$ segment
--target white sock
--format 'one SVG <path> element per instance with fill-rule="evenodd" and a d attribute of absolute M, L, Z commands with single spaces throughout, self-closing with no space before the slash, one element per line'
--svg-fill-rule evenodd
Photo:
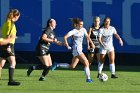
<path fill-rule="evenodd" d="M 58 62 L 57 67 L 64 68 L 70 68 L 70 64 L 66 63 L 59 63 Z"/>
<path fill-rule="evenodd" d="M 98 63 L 98 73 L 101 74 L 103 67 L 103 63 L 99 62 Z"/>
<path fill-rule="evenodd" d="M 84 70 L 85 70 L 85 74 L 87 78 L 87 79 L 91 79 L 90 76 L 90 71 L 89 67 L 85 67 Z"/>
<path fill-rule="evenodd" d="M 110 68 L 111 74 L 115 74 L 115 64 L 110 64 Z"/>

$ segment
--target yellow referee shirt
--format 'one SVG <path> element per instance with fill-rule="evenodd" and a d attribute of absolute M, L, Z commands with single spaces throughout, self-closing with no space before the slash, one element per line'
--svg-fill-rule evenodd
<path fill-rule="evenodd" d="M 16 36 L 16 31 L 17 33 L 16 28 L 15 24 L 10 20 L 9 20 L 5 22 L 2 27 L 2 38 L 7 38 L 8 36 L 12 36 L 12 35 Z M 9 43 L 14 44 L 15 43 L 15 39 L 14 39 Z"/>

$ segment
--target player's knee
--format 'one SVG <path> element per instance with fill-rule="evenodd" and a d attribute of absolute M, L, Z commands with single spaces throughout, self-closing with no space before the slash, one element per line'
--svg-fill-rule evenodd
<path fill-rule="evenodd" d="M 13 62 L 9 65 L 14 68 L 16 67 L 16 62 Z"/>
<path fill-rule="evenodd" d="M 89 62 L 87 61 L 85 61 L 84 64 L 87 68 L 89 66 Z"/>

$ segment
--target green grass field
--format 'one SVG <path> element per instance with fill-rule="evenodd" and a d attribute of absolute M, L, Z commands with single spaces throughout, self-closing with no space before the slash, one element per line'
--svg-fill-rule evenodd
<path fill-rule="evenodd" d="M 21 82 L 21 85 L 19 86 L 7 86 L 8 78 L 8 69 L 3 69 L 2 74 L 2 78 L 0 81 L 0 93 L 140 93 L 140 66 L 117 66 L 116 69 L 117 70 L 116 72 L 119 77 L 118 79 L 111 79 L 110 76 L 110 72 L 108 69 L 108 67 L 105 67 L 103 72 L 107 74 L 109 77 L 108 81 L 104 82 L 100 82 L 96 77 L 97 77 L 97 67 L 93 66 L 91 68 L 91 76 L 94 81 L 93 83 L 86 83 L 83 69 L 80 69 L 83 67 L 79 67 L 75 70 L 69 70 L 59 69 L 55 71 L 50 71 L 50 72 L 46 78 L 46 81 L 38 81 L 38 79 L 41 73 L 41 71 L 33 71 L 33 72 L 30 77 L 27 77 L 26 74 L 27 69 L 23 65 L 22 68 L 18 68 L 18 65 L 17 68 L 15 71 L 15 78 L 16 80 Z"/>

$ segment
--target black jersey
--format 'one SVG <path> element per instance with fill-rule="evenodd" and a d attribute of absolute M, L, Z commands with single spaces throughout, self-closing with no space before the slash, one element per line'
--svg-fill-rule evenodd
<path fill-rule="evenodd" d="M 95 46 L 95 47 L 99 48 L 100 44 L 99 45 L 98 37 L 99 29 L 97 29 L 94 27 L 92 27 L 92 30 L 90 36 L 91 40 L 94 42 Z"/>
<path fill-rule="evenodd" d="M 49 26 L 48 28 L 47 28 L 43 31 L 42 36 L 41 35 L 39 42 L 38 43 L 39 47 L 40 45 L 45 48 L 48 49 L 49 49 L 50 45 L 50 42 L 47 42 L 43 40 L 42 39 L 43 34 L 46 34 L 47 36 L 47 38 L 54 39 L 55 38 L 55 34 Z"/>

